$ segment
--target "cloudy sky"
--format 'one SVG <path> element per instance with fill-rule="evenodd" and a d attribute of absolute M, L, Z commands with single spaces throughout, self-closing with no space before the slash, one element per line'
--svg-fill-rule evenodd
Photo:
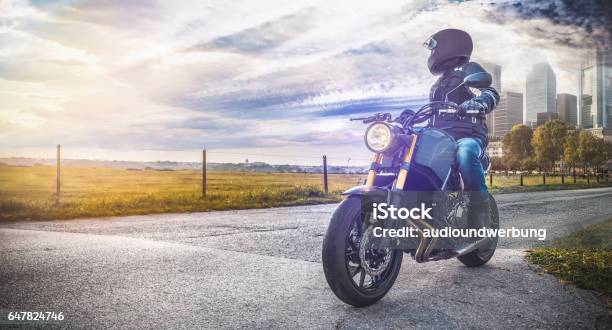
<path fill-rule="evenodd" d="M 525 75 L 532 64 L 547 60 L 556 72 L 558 92 L 578 93 L 578 67 L 583 50 L 610 42 L 609 8 L 602 10 L 603 2 L 575 1 L 568 7 L 561 2 L 503 2 L 381 1 L 276 1 L 24 1 L 0 0 L 0 156 L 50 157 L 55 144 L 62 144 L 66 158 L 197 161 L 201 147 L 209 149 L 211 161 L 261 160 L 276 163 L 319 163 L 319 155 L 326 153 L 333 163 L 344 164 L 350 156 L 356 164 L 370 156 L 362 144 L 363 125 L 346 120 L 352 115 L 398 109 L 422 102 L 435 78 L 426 69 L 427 52 L 420 44 L 438 29 L 452 27 L 467 30 L 475 40 L 474 60 L 498 63 L 502 66 L 502 90 L 523 91 Z"/>

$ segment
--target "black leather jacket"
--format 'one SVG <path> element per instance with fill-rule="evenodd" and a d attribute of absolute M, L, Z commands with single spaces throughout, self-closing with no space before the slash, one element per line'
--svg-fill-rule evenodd
<path fill-rule="evenodd" d="M 488 129 L 486 123 L 484 114 L 476 119 L 469 116 L 463 117 L 438 115 L 434 120 L 434 126 L 444 130 L 456 140 L 466 137 L 478 137 L 486 146 Z M 474 62 L 470 62 L 460 67 L 451 69 L 443 73 L 436 83 L 432 86 L 430 94 L 430 101 L 444 101 L 447 94 L 463 81 L 464 77 L 470 74 L 480 72 L 487 72 L 483 67 Z M 477 96 L 466 86 L 462 86 L 448 95 L 448 101 L 454 102 L 460 104 L 468 100 L 472 99 L 481 103 L 486 106 L 486 113 L 490 113 L 498 103 L 500 97 L 498 93 L 493 87 L 479 88 L 481 94 Z"/>

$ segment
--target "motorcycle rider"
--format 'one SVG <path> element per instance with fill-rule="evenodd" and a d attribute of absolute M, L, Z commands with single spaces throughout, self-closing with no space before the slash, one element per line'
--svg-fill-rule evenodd
<path fill-rule="evenodd" d="M 490 86 L 476 90 L 477 95 L 467 86 L 456 87 L 463 82 L 464 77 L 472 73 L 487 72 L 477 63 L 469 61 L 473 48 L 473 41 L 467 32 L 456 29 L 444 29 L 434 34 L 425 41 L 424 46 L 431 51 L 427 63 L 429 69 L 432 74 L 440 76 L 431 89 L 429 98 L 431 102 L 447 100 L 459 104 L 458 115 L 447 116 L 440 114 L 435 119 L 434 126 L 445 131 L 457 141 L 457 148 L 456 161 L 464 183 L 465 190 L 469 192 L 470 202 L 468 216 L 470 228 L 481 228 L 489 224 L 489 196 L 486 185 L 484 170 L 479 160 L 487 144 L 487 128 L 484 115 L 491 112 L 499 101 L 499 93 Z M 465 116 L 467 110 L 479 110 L 479 116 Z"/>

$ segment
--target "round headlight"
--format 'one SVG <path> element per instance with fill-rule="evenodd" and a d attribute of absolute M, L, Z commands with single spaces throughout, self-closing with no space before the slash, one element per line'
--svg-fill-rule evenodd
<path fill-rule="evenodd" d="M 384 151 L 392 145 L 393 139 L 393 133 L 389 125 L 382 123 L 373 123 L 367 130 L 365 136 L 365 141 L 368 148 L 374 152 L 379 153 Z"/>

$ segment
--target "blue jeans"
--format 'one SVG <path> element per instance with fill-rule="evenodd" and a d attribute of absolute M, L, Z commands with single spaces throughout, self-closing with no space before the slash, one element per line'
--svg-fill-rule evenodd
<path fill-rule="evenodd" d="M 473 191 L 486 192 L 487 190 L 484 170 L 480 161 L 480 158 L 483 152 L 484 143 L 481 139 L 475 138 L 462 138 L 457 141 L 457 163 L 464 182 L 464 187 L 466 191 Z"/>

